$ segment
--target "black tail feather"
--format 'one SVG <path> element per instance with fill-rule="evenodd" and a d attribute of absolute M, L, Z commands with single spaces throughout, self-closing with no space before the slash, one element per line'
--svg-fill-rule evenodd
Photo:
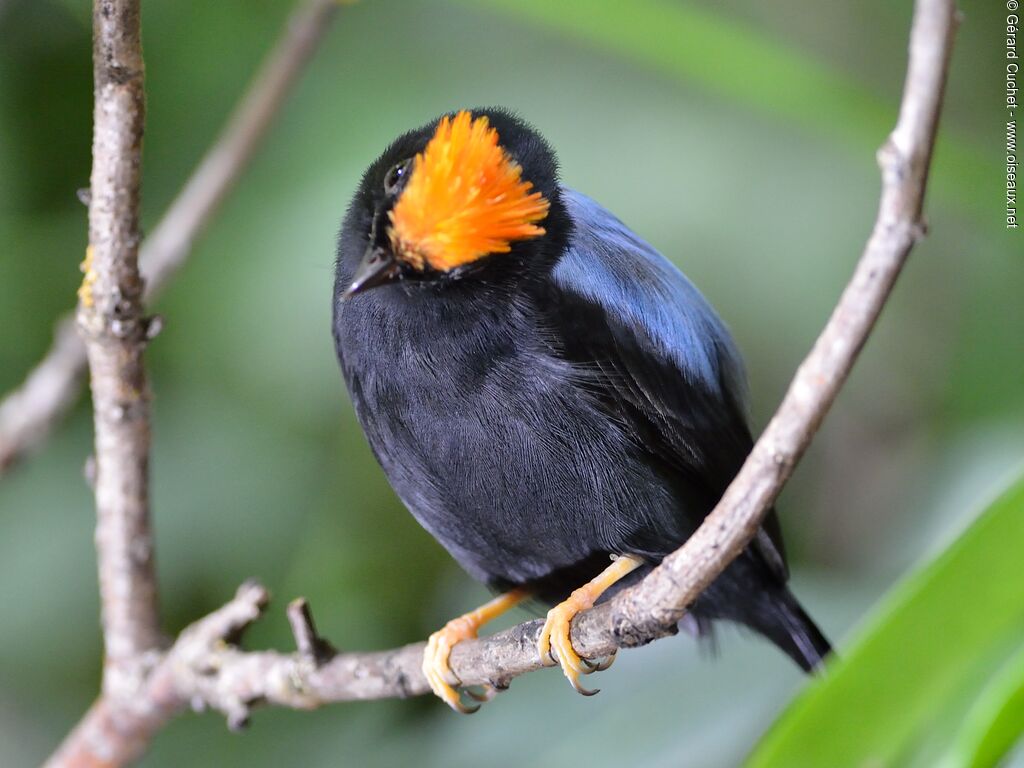
<path fill-rule="evenodd" d="M 768 612 L 769 620 L 754 628 L 766 636 L 807 673 L 818 671 L 826 658 L 832 651 L 831 644 L 789 590 L 784 588 L 768 593 L 771 604 Z"/>

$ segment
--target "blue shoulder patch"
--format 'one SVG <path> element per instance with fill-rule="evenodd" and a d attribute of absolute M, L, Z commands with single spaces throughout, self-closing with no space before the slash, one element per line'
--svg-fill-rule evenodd
<path fill-rule="evenodd" d="M 725 325 L 693 284 L 674 265 L 599 204 L 582 194 L 563 186 L 562 198 L 575 225 L 568 248 L 553 270 L 553 279 L 563 289 L 604 307 L 610 319 L 615 319 L 638 335 L 638 343 L 674 364 L 686 380 L 716 394 L 724 386 L 740 408 L 746 405 L 746 381 L 740 356 Z"/>

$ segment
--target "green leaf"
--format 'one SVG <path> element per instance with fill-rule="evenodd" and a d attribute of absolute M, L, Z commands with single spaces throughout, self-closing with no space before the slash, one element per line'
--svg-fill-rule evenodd
<path fill-rule="evenodd" d="M 1020 649 L 1024 617 L 1024 481 L 1023 476 L 1001 495 L 944 553 L 896 587 L 824 676 L 810 685 L 766 735 L 747 763 L 748 768 L 818 766 L 869 766 L 873 768 L 937 763 L 921 758 L 941 746 L 950 766 L 989 765 L 1014 743 L 1024 721 L 1023 709 L 1013 707 L 1024 679 L 1024 664 Z M 1008 662 L 1006 650 L 1017 650 Z"/>
<path fill-rule="evenodd" d="M 943 768 L 958 768 L 966 765 L 975 768 L 991 768 L 1011 749 L 1024 733 L 1024 644 L 1020 644 L 1016 651 L 995 673 L 973 703 L 942 764 Z"/>

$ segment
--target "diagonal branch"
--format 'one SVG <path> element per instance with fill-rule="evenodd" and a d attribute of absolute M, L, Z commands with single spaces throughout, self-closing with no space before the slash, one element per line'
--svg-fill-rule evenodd
<path fill-rule="evenodd" d="M 576 617 L 571 640 L 583 657 L 596 658 L 673 633 L 687 605 L 716 577 L 750 540 L 829 409 L 871 331 L 915 242 L 923 235 L 922 205 L 958 14 L 952 0 L 917 0 L 911 37 L 910 60 L 898 124 L 879 154 L 883 190 L 876 224 L 852 278 L 813 349 L 799 369 L 782 404 L 722 500 L 693 537 L 639 585 Z M 266 608 L 267 592 L 250 582 L 224 607 L 188 628 L 168 651 L 153 655 L 152 668 L 134 699 L 118 701 L 104 693 L 51 760 L 50 766 L 122 765 L 140 755 L 155 732 L 187 705 L 224 711 L 232 727 L 245 724 L 250 708 L 259 702 L 306 710 L 329 702 L 415 695 L 430 690 L 421 672 L 423 642 L 384 652 L 335 654 L 317 635 L 304 603 L 289 610 L 299 650 L 289 655 L 271 651 L 245 652 L 230 642 Z M 459 643 L 452 653 L 451 667 L 464 685 L 491 684 L 504 689 L 512 678 L 542 667 L 535 648 L 542 622 L 534 620 L 487 638 Z"/>
<path fill-rule="evenodd" d="M 139 256 L 145 284 L 144 299 L 148 302 L 155 298 L 186 261 L 191 249 L 249 163 L 288 94 L 326 33 L 341 0 L 306 0 L 288 20 L 286 30 L 269 55 L 216 140 L 143 245 Z M 59 320 L 51 348 L 18 388 L 0 401 L 0 476 L 45 441 L 77 401 L 86 369 L 86 350 L 76 333 L 71 315 Z"/>
<path fill-rule="evenodd" d="M 917 0 L 910 40 L 908 67 L 897 125 L 877 154 L 882 176 L 882 192 L 875 225 L 853 275 L 814 346 L 798 370 L 780 406 L 716 508 L 684 546 L 670 556 L 636 590 L 615 615 L 615 623 L 644 635 L 644 628 L 664 626 L 681 618 L 686 608 L 751 541 L 765 515 L 803 455 L 848 376 L 859 353 L 868 338 L 915 243 L 925 235 L 922 208 L 956 28 L 960 19 L 953 0 Z"/>
<path fill-rule="evenodd" d="M 285 32 L 270 53 L 214 143 L 143 246 L 142 267 L 147 283 L 146 300 L 151 301 L 183 264 L 194 243 L 246 167 L 292 88 L 329 28 L 341 0 L 305 0 L 288 20 Z"/>
<path fill-rule="evenodd" d="M 57 321 L 51 346 L 43 358 L 30 372 L 22 384 L 7 394 L 0 403 L 0 477 L 43 442 L 78 400 L 86 368 L 85 348 L 78 334 L 73 314 L 69 312 Z"/>

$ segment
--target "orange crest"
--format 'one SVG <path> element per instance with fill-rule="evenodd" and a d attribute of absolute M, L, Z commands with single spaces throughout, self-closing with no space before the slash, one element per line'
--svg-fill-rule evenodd
<path fill-rule="evenodd" d="M 424 151 L 416 156 L 407 185 L 391 212 L 389 236 L 396 255 L 420 270 L 426 265 L 438 270 L 448 271 L 492 253 L 508 253 L 512 242 L 544 235 L 545 230 L 537 225 L 548 213 L 549 203 L 540 192 L 531 192 L 532 184 L 521 179 L 522 168 L 500 147 L 498 134 L 484 115 L 473 119 L 468 111 L 461 111 L 453 118 L 443 117 Z"/>

